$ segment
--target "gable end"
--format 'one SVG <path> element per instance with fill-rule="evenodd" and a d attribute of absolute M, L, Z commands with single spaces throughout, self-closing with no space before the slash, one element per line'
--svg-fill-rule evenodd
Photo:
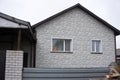
<path fill-rule="evenodd" d="M 31 27 L 34 29 L 40 25 L 55 18 L 60 15 L 66 13 L 66 12 L 75 8 L 78 8 L 82 10 L 90 15 L 99 21 L 103 24 L 105 25 L 113 31 L 114 31 L 115 35 L 119 35 L 120 33 L 120 31 L 105 21 L 97 16 L 93 13 L 78 3 L 78 4 L 75 5 L 60 12 L 42 21 L 37 23 Z"/>

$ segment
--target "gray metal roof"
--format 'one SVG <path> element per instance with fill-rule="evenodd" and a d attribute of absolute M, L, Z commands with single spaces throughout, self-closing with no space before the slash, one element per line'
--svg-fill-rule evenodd
<path fill-rule="evenodd" d="M 0 13 L 0 17 L 8 20 L 13 22 L 27 26 L 30 26 L 30 23 L 26 21 L 21 20 L 14 17 L 8 15 L 1 12 Z"/>

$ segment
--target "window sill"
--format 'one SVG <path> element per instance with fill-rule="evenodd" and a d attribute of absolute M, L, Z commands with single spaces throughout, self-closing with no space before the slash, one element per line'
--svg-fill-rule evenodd
<path fill-rule="evenodd" d="M 91 52 L 91 54 L 103 54 L 103 52 Z"/>
<path fill-rule="evenodd" d="M 51 53 L 74 53 L 72 52 L 63 52 L 61 51 L 57 52 L 51 51 Z"/>

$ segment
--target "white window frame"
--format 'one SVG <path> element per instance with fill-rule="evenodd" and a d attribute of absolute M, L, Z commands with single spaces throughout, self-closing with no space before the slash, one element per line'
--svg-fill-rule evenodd
<path fill-rule="evenodd" d="M 102 40 L 98 39 L 94 39 L 92 40 L 91 41 L 91 52 L 94 53 L 102 53 Z M 96 52 L 96 47 L 94 52 L 93 50 L 92 52 L 92 41 L 100 41 L 100 51 L 98 52 Z"/>
<path fill-rule="evenodd" d="M 64 40 L 63 42 L 63 51 L 55 51 L 55 52 L 73 52 L 73 39 L 72 38 L 59 38 L 59 37 L 53 37 L 51 38 L 51 52 L 54 52 L 54 51 L 52 51 L 53 43 L 52 43 L 53 42 L 53 39 L 57 39 L 60 40 L 61 39 L 61 40 Z M 65 47 L 64 46 L 65 46 L 65 40 L 72 40 L 70 41 L 70 51 L 65 51 Z"/>

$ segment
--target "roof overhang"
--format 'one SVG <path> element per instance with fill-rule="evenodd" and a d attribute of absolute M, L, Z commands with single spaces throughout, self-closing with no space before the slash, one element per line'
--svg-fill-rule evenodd
<path fill-rule="evenodd" d="M 31 37 L 34 41 L 36 41 L 36 37 L 35 37 L 32 29 L 31 26 L 30 22 L 24 21 L 11 16 L 5 14 L 0 12 L 0 17 L 11 22 L 18 24 L 16 27 L 10 26 L 11 25 L 5 26 L 0 26 L 0 29 L 4 29 L 2 28 L 6 29 L 10 29 L 8 28 L 13 29 L 28 29 L 29 33 L 30 33 Z"/>

